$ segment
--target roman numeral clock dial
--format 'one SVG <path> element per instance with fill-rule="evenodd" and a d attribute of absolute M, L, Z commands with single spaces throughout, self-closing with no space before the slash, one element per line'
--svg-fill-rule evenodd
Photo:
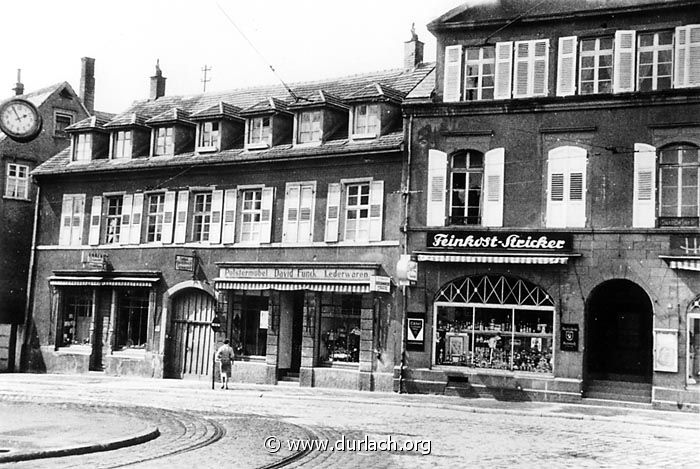
<path fill-rule="evenodd" d="M 20 142 L 28 142 L 37 137 L 41 130 L 42 126 L 42 120 L 37 108 L 30 102 L 21 98 L 16 98 L 5 102 L 0 105 L 0 130 L 14 140 Z"/>

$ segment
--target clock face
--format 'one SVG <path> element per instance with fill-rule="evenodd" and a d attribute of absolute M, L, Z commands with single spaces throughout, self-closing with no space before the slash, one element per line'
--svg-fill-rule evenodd
<path fill-rule="evenodd" d="M 33 104 L 26 100 L 17 98 L 18 99 L 12 99 L 0 105 L 0 129 L 11 138 L 19 142 L 27 142 L 33 140 L 41 132 L 42 120 L 36 108 Z"/>

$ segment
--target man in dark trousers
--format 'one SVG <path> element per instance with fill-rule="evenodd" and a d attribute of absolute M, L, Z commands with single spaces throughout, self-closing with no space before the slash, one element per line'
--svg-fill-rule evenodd
<path fill-rule="evenodd" d="M 229 345 L 229 341 L 227 338 L 221 347 L 217 351 L 216 358 L 220 363 L 221 389 L 228 389 L 228 381 L 231 376 L 232 363 L 234 359 L 234 349 Z"/>

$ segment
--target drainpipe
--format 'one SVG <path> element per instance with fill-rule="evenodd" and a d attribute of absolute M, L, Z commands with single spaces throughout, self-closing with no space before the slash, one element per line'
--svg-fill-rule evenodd
<path fill-rule="evenodd" d="M 22 346 L 20 354 L 20 364 L 23 358 L 28 361 L 30 329 L 33 323 L 31 319 L 32 293 L 33 281 L 35 265 L 35 256 L 37 240 L 40 199 L 40 193 L 41 187 L 37 186 L 33 224 L 32 241 L 30 253 L 29 266 L 26 291 L 25 314 L 24 334 Z"/>
<path fill-rule="evenodd" d="M 403 247 L 403 255 L 408 254 L 408 233 L 409 215 L 410 193 L 411 169 L 412 145 L 412 132 L 413 116 L 412 113 L 409 117 L 407 133 L 407 153 L 405 182 L 403 194 L 404 206 L 404 222 L 402 227 Z M 404 371 L 406 364 L 406 328 L 408 296 L 407 285 L 402 285 L 402 309 L 401 332 L 401 355 L 399 381 L 399 393 L 404 393 Z"/>

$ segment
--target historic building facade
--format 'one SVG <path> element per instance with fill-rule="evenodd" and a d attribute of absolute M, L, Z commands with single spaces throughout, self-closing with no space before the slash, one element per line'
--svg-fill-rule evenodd
<path fill-rule="evenodd" d="M 503 396 L 546 400 L 623 399 L 684 408 L 700 405 L 700 184 L 700 9 L 697 1 L 639 2 L 528 2 L 504 1 L 456 8 L 428 25 L 439 42 L 433 92 L 427 84 L 417 87 L 404 103 L 410 145 L 407 157 L 409 167 L 408 254 L 417 265 L 417 279 L 406 286 L 406 365 L 395 370 L 395 387 L 410 391 Z"/>

